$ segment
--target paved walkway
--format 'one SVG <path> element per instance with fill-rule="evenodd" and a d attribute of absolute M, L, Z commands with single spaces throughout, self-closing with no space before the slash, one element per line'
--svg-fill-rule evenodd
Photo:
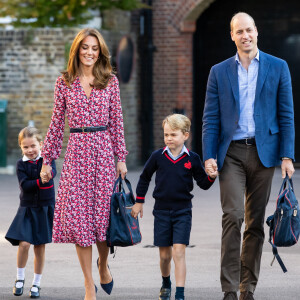
<path fill-rule="evenodd" d="M 193 225 L 191 239 L 191 246 L 187 250 L 187 268 L 186 299 L 213 300 L 222 299 L 219 280 L 221 221 L 221 211 L 219 201 L 219 189 L 217 181 L 209 191 L 203 191 L 196 187 L 194 191 L 193 210 Z M 127 248 L 118 248 L 115 257 L 110 256 L 109 260 L 115 283 L 111 296 L 105 295 L 103 291 L 99 289 L 97 299 L 109 299 L 113 300 L 158 299 L 158 293 L 161 283 L 158 261 L 158 249 L 152 247 L 153 231 L 153 218 L 152 214 L 153 200 L 151 196 L 153 185 L 152 181 L 145 206 L 143 218 L 140 222 L 143 238 L 142 244 Z M 74 245 L 66 244 L 49 244 L 46 248 L 46 263 L 42 280 L 41 299 L 48 300 L 57 299 L 84 300 L 83 278 L 76 254 Z M 19 189 L 16 176 L 0 174 L 0 300 L 21 299 L 28 299 L 28 293 L 33 274 L 33 251 L 31 250 L 26 272 L 25 294 L 19 298 L 14 297 L 11 291 L 15 279 L 17 247 L 13 247 L 5 241 L 4 236 L 17 210 Z M 260 280 L 255 295 L 258 300 L 278 300 L 287 299 L 296 300 L 300 299 L 300 245 L 280 249 L 280 253 L 288 271 L 285 275 L 276 262 L 271 268 L 270 263 L 272 259 L 271 248 L 266 240 L 263 253 Z M 274 212 L 278 190 L 281 184 L 280 171 L 276 170 L 270 202 L 267 211 L 267 216 Z M 294 183 L 296 194 L 300 200 L 300 173 L 298 169 L 294 176 Z M 93 253 L 94 266 L 93 273 L 95 281 L 99 288 L 99 277 L 97 273 L 96 262 L 97 255 L 95 247 Z M 139 171 L 130 171 L 128 177 L 135 188 L 139 175 Z M 175 287 L 175 280 L 172 272 L 172 282 Z M 266 227 L 266 237 L 269 229 Z"/>

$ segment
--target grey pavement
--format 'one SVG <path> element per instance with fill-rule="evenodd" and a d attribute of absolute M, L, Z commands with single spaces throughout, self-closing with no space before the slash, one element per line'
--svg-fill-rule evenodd
<path fill-rule="evenodd" d="M 221 222 L 221 210 L 219 202 L 219 187 L 217 181 L 210 190 L 204 191 L 195 186 L 193 204 L 193 224 L 191 236 L 191 246 L 186 250 L 187 269 L 186 292 L 186 299 L 213 300 L 223 299 L 219 281 Z M 158 248 L 152 247 L 153 237 L 153 221 L 152 210 L 154 201 L 151 196 L 153 189 L 153 179 L 146 200 L 143 217 L 140 222 L 143 239 L 141 244 L 127 248 L 118 248 L 115 258 L 110 254 L 109 261 L 115 284 L 111 296 L 108 296 L 101 290 L 96 266 L 97 252 L 94 247 L 93 254 L 94 265 L 93 272 L 94 279 L 99 289 L 97 299 L 125 300 L 146 299 L 158 299 L 158 294 L 161 282 L 158 260 Z M 29 299 L 28 293 L 33 275 L 33 250 L 30 251 L 26 272 L 25 294 L 17 298 L 12 295 L 12 288 L 16 274 L 16 258 L 17 248 L 10 245 L 4 238 L 6 232 L 17 210 L 19 202 L 18 198 L 19 190 L 16 175 L 0 175 L 0 296 L 0 300 L 21 299 Z M 75 300 L 84 298 L 83 278 L 76 254 L 74 244 L 48 244 L 46 248 L 46 261 L 42 281 L 41 299 L 47 300 L 54 299 L 69 299 Z M 271 268 L 270 263 L 272 259 L 271 248 L 267 241 L 268 231 L 267 225 L 265 228 L 266 236 L 262 259 L 260 280 L 255 293 L 255 299 L 288 299 L 295 300 L 300 299 L 300 257 L 299 244 L 289 248 L 278 249 L 288 270 L 284 275 L 276 261 Z M 275 173 L 270 201 L 267 210 L 267 216 L 273 213 L 277 196 L 281 183 L 281 175 L 278 168 Z M 300 173 L 298 169 L 293 177 L 296 194 L 300 200 Z M 140 171 L 129 171 L 128 177 L 135 188 Z M 171 276 L 174 288 L 175 284 L 174 272 Z"/>

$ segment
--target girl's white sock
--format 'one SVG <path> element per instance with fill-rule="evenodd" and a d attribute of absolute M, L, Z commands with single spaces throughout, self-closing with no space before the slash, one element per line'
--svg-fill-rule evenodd
<path fill-rule="evenodd" d="M 24 280 L 25 278 L 25 268 L 17 268 L 17 280 Z M 23 287 L 23 283 L 21 282 L 17 282 L 16 285 L 17 288 L 21 288 Z"/>
<path fill-rule="evenodd" d="M 38 274 L 34 273 L 34 277 L 33 280 L 32 285 L 35 285 L 40 287 L 41 277 L 42 279 L 42 274 Z M 37 292 L 38 289 L 34 287 L 35 288 L 30 289 L 33 291 Z"/>

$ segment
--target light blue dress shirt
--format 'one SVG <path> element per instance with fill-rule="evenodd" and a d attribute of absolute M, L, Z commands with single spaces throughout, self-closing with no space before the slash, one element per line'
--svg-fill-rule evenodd
<path fill-rule="evenodd" d="M 172 154 L 172 153 L 168 147 L 167 145 L 165 148 L 164 148 L 162 153 L 164 153 L 166 150 L 168 154 L 173 160 L 176 160 L 181 157 L 184 153 L 188 153 L 186 154 L 190 155 L 188 150 L 184 144 L 183 147 L 179 155 L 175 157 Z"/>
<path fill-rule="evenodd" d="M 254 108 L 255 95 L 259 65 L 259 50 L 256 56 L 251 62 L 248 68 L 248 71 L 243 67 L 239 59 L 238 52 L 235 59 L 236 59 L 238 71 L 239 96 L 240 106 L 240 116 L 237 128 L 233 136 L 233 140 L 238 140 L 253 137 L 255 136 Z"/>

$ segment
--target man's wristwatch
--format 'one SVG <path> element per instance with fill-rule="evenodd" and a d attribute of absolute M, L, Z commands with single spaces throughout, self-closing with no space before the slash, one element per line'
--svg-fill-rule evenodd
<path fill-rule="evenodd" d="M 282 157 L 281 159 L 282 161 L 285 160 L 291 160 L 291 158 L 286 157 Z"/>

